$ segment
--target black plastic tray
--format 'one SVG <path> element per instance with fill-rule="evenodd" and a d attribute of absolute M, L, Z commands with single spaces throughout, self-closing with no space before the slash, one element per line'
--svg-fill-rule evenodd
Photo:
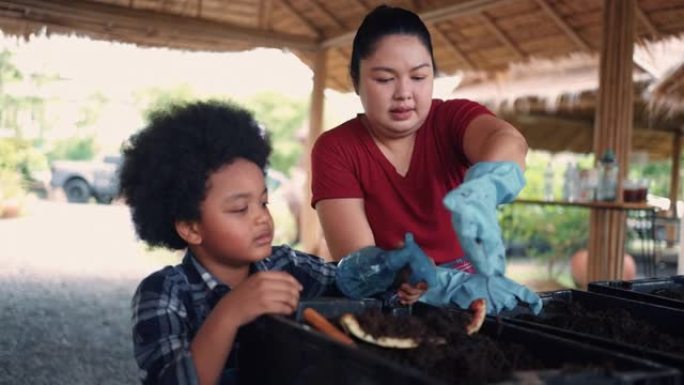
<path fill-rule="evenodd" d="M 578 304 L 590 311 L 613 309 L 624 309 L 633 317 L 648 323 L 661 332 L 677 338 L 684 338 L 684 310 L 677 309 L 591 292 L 575 290 L 560 290 L 560 291 L 540 293 L 544 306 L 554 300 Z M 625 353 L 629 355 L 654 361 L 676 368 L 684 373 L 684 355 L 671 353 L 667 351 L 651 349 L 638 345 L 617 341 L 606 337 L 583 333 L 541 323 L 551 315 L 545 310 L 537 317 L 532 317 L 529 308 L 520 306 L 513 310 L 501 313 L 500 318 L 504 323 L 513 324 L 553 334 L 581 342 Z M 520 319 L 523 314 L 526 319 Z"/>
<path fill-rule="evenodd" d="M 684 292 L 684 276 L 673 276 L 662 278 L 650 278 L 628 281 L 616 280 L 618 281 L 598 281 L 589 283 L 588 290 L 592 292 L 600 293 L 634 300 L 643 301 L 648 303 L 680 309 L 684 309 L 684 300 L 678 299 L 656 294 L 652 292 L 659 289 L 666 289 L 678 292 Z"/>
<path fill-rule="evenodd" d="M 370 350 L 345 346 L 310 328 L 297 320 L 276 316 L 264 316 L 248 326 L 242 335 L 239 359 L 241 383 L 259 385 L 317 384 L 364 385 L 389 384 L 394 385 L 422 384 L 448 385 L 415 368 L 401 366 L 374 353 Z M 657 384 L 678 385 L 680 380 L 678 370 L 657 363 L 537 331 L 499 322 L 488 316 L 480 332 L 499 341 L 523 345 L 541 361 L 550 367 L 560 367 L 567 363 L 594 364 L 610 361 L 615 369 L 610 373 L 594 371 L 572 371 L 548 370 L 537 372 L 516 373 L 516 377 L 499 384 L 515 385 L 530 384 L 530 378 L 549 384 L 615 385 L 620 384 L 646 385 Z M 337 299 L 325 299 L 300 303 L 300 309 L 311 306 L 332 319 L 347 311 L 360 312 L 366 307 L 379 307 L 381 303 L 367 300 L 363 302 Z M 418 316 L 435 308 L 423 305 L 414 305 L 413 313 Z M 403 313 L 407 309 L 400 309 L 395 313 Z"/>

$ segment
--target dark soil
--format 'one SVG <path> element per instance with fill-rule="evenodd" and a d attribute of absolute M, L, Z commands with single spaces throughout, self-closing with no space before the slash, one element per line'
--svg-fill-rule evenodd
<path fill-rule="evenodd" d="M 543 318 L 530 315 L 523 315 L 516 318 L 528 321 L 545 324 L 567 330 L 584 333 L 617 341 L 622 343 L 634 345 L 675 354 L 684 354 L 684 339 L 661 332 L 648 322 L 633 316 L 626 310 L 619 308 L 614 308 L 603 310 L 590 310 L 575 302 L 555 301 L 549 301 L 544 307 Z"/>
<path fill-rule="evenodd" d="M 404 366 L 410 366 L 421 370 L 448 383 L 455 384 L 482 384 L 500 381 L 510 378 L 514 371 L 542 369 L 544 365 L 521 345 L 502 344 L 486 336 L 479 334 L 468 336 L 465 331 L 465 327 L 470 317 L 466 314 L 451 312 L 431 312 L 421 318 L 405 316 L 396 317 L 374 310 L 358 316 L 361 326 L 371 334 L 421 338 L 430 341 L 429 337 L 439 336 L 447 340 L 445 344 L 427 342 L 414 349 L 393 349 L 367 345 L 362 346 Z"/>
<path fill-rule="evenodd" d="M 650 292 L 650 294 L 657 296 L 671 298 L 669 299 L 684 300 L 684 286 L 680 286 L 682 287 L 662 288 L 656 289 Z"/>
<path fill-rule="evenodd" d="M 415 317 L 401 317 L 401 322 L 387 322 L 387 318 L 380 309 L 371 309 L 357 316 L 358 321 L 365 331 L 376 338 L 382 336 L 405 338 L 414 338 L 420 340 L 428 340 L 438 336 L 433 329 L 422 320 Z"/>

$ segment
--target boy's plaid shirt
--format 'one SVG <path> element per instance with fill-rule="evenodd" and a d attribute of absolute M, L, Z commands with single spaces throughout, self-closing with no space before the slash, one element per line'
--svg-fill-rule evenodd
<path fill-rule="evenodd" d="M 228 286 L 221 283 L 197 262 L 193 255 L 188 251 L 180 265 L 167 267 L 150 275 L 140 283 L 132 301 L 133 317 L 133 337 L 135 358 L 140 369 L 140 376 L 143 384 L 178 384 L 182 385 L 199 384 L 190 353 L 190 344 L 196 333 L 219 299 L 231 290 Z M 317 257 L 297 251 L 287 246 L 273 247 L 271 256 L 252 265 L 251 272 L 273 270 L 289 272 L 303 285 L 302 299 L 310 298 L 322 295 L 337 295 L 337 290 L 334 283 L 336 266 Z M 221 380 L 220 384 L 232 384 L 237 382 L 236 373 L 236 359 L 239 341 L 236 339 Z"/>

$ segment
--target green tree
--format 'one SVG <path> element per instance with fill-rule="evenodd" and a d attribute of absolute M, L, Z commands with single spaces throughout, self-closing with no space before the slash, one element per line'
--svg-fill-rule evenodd
<path fill-rule="evenodd" d="M 47 154 L 47 156 L 50 161 L 59 159 L 76 160 L 90 160 L 94 158 L 98 151 L 96 141 L 93 136 L 86 136 L 84 137 L 74 137 L 56 141 L 53 145 L 51 150 Z"/>
<path fill-rule="evenodd" d="M 97 122 L 101 115 L 103 107 L 108 103 L 108 98 L 100 92 L 92 93 L 82 106 L 80 110 L 81 117 L 75 124 L 79 129 L 79 131 L 84 128 L 92 126 Z"/>
<path fill-rule="evenodd" d="M 258 94 L 245 101 L 245 106 L 252 111 L 259 122 L 264 125 L 270 136 L 273 147 L 273 153 L 270 160 L 271 167 L 284 173 L 289 174 L 292 167 L 296 165 L 302 155 L 303 145 L 300 131 L 305 123 L 308 115 L 308 102 L 289 98 L 279 93 L 268 92 Z"/>
<path fill-rule="evenodd" d="M 194 92 L 190 86 L 185 84 L 169 87 L 151 87 L 136 92 L 134 96 L 136 105 L 139 106 L 146 121 L 152 112 L 158 110 L 167 108 L 171 105 L 189 101 L 196 98 Z"/>
<path fill-rule="evenodd" d="M 672 165 L 670 160 L 660 160 L 656 161 L 651 161 L 642 165 L 636 165 L 631 168 L 629 173 L 629 177 L 635 179 L 646 179 L 650 181 L 649 189 L 649 193 L 656 195 L 668 197 L 670 189 L 670 182 Z"/>

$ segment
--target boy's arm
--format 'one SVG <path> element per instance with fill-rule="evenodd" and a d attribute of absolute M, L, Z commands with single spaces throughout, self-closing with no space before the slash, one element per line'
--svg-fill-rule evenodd
<path fill-rule="evenodd" d="M 153 275 L 142 282 L 138 288 L 133 299 L 133 334 L 135 358 L 141 371 L 142 384 L 198 384 L 197 376 L 190 351 L 191 333 L 186 309 L 178 293 L 164 289 L 164 275 Z"/>
<path fill-rule="evenodd" d="M 256 273 L 220 299 L 194 335 L 188 316 L 191 304 L 183 304 L 183 298 L 190 298 L 192 294 L 181 290 L 162 274 L 150 276 L 140 285 L 133 300 L 134 318 L 134 343 L 136 359 L 143 372 L 143 384 L 216 384 L 222 374 L 233 345 L 238 328 L 263 314 L 290 314 L 295 310 L 302 287 L 291 275 L 276 271 Z"/>
<path fill-rule="evenodd" d="M 273 247 L 273 253 L 270 258 L 271 265 L 271 269 L 286 271 L 297 279 L 303 288 L 300 295 L 301 299 L 305 299 L 314 298 L 320 296 L 333 296 L 337 297 L 342 296 L 335 283 L 336 269 L 336 262 L 327 262 L 319 257 L 299 251 L 293 249 L 287 246 Z"/>

